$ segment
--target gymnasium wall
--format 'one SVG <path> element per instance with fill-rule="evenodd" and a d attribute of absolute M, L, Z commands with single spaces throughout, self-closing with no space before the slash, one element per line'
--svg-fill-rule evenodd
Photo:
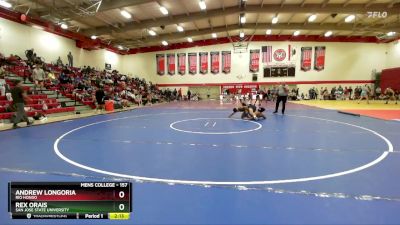
<path fill-rule="evenodd" d="M 268 82 L 291 81 L 295 82 L 304 81 L 329 81 L 372 80 L 371 72 L 375 69 L 379 71 L 386 68 L 386 54 L 387 48 L 386 44 L 364 43 L 332 43 L 310 42 L 254 42 L 250 44 L 248 49 L 261 49 L 261 46 L 272 45 L 274 49 L 280 48 L 287 49 L 289 44 L 296 47 L 298 56 L 296 62 L 296 76 L 283 78 L 264 78 L 261 70 L 262 66 L 260 64 L 260 71 L 258 74 L 258 82 Z M 153 82 L 163 84 L 176 84 L 180 83 L 191 84 L 218 83 L 229 83 L 252 82 L 251 73 L 249 71 L 249 53 L 236 54 L 232 52 L 232 67 L 230 75 L 221 73 L 216 75 L 209 73 L 205 75 L 198 74 L 194 75 L 185 74 L 184 76 L 178 75 L 171 76 L 167 75 L 160 76 L 156 74 L 156 62 L 155 55 L 158 53 L 179 53 L 220 51 L 233 50 L 231 44 L 222 44 L 220 45 L 206 46 L 152 53 L 147 53 L 129 56 L 127 58 L 140 57 L 142 63 L 136 64 L 133 62 L 132 66 L 141 73 L 148 73 Z M 304 72 L 300 70 L 300 48 L 307 46 L 313 47 L 322 45 L 326 46 L 326 53 L 325 70 L 319 72 L 314 70 Z M 243 75 L 243 79 L 238 79 L 237 75 Z"/>
<path fill-rule="evenodd" d="M 55 62 L 60 55 L 63 63 L 67 63 L 67 55 L 70 50 L 74 58 L 74 66 L 79 66 L 88 65 L 96 67 L 103 70 L 106 62 L 112 64 L 113 69 L 114 68 L 120 69 L 122 62 L 122 56 L 102 49 L 100 50 L 89 51 L 75 47 L 75 41 L 68 38 L 66 38 L 38 29 L 4 19 L 0 17 L 0 52 L 7 56 L 11 54 L 16 54 L 25 59 L 25 50 L 32 48 L 34 48 L 38 55 L 44 58 L 46 62 Z"/>
<path fill-rule="evenodd" d="M 398 40 L 387 44 L 387 59 L 386 68 L 389 68 L 400 67 L 400 41 Z"/>
<path fill-rule="evenodd" d="M 130 76 L 135 77 L 145 78 L 148 81 L 155 83 L 157 82 L 156 78 L 158 78 L 152 73 L 156 73 L 156 66 L 155 62 L 152 62 L 149 54 L 136 54 L 132 55 L 127 55 L 123 56 L 122 61 L 122 65 L 119 71 Z M 154 54 L 154 59 L 152 58 L 153 61 L 155 61 L 155 56 Z"/>

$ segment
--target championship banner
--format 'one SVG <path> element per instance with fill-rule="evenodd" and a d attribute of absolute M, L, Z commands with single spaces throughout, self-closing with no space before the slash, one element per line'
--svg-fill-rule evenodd
<path fill-rule="evenodd" d="M 180 75 L 184 75 L 186 71 L 186 53 L 179 53 L 177 54 L 178 60 L 178 72 Z"/>
<path fill-rule="evenodd" d="M 259 64 L 260 50 L 258 49 L 256 50 L 250 50 L 250 59 L 249 68 L 250 72 L 258 72 L 259 70 Z"/>
<path fill-rule="evenodd" d="M 156 54 L 157 70 L 157 74 L 160 75 L 164 75 L 165 73 L 165 55 L 163 54 Z"/>
<path fill-rule="evenodd" d="M 188 53 L 188 60 L 189 70 L 189 74 L 196 74 L 197 72 L 197 53 Z"/>
<path fill-rule="evenodd" d="M 222 72 L 226 74 L 229 73 L 230 73 L 231 69 L 231 52 L 229 51 L 222 51 Z"/>
<path fill-rule="evenodd" d="M 309 71 L 311 68 L 312 49 L 312 47 L 302 47 L 301 50 L 301 70 L 305 71 Z"/>
<path fill-rule="evenodd" d="M 214 75 L 215 74 L 219 73 L 219 52 L 210 52 L 211 62 L 211 71 Z"/>
<path fill-rule="evenodd" d="M 314 56 L 314 69 L 318 71 L 320 71 L 324 70 L 325 60 L 325 51 L 326 47 L 324 46 L 317 46 L 315 47 Z"/>
<path fill-rule="evenodd" d="M 200 67 L 199 65 L 200 69 L 200 73 L 202 74 L 206 74 L 208 71 L 208 52 L 200 52 L 199 55 L 200 60 L 199 61 Z"/>
<path fill-rule="evenodd" d="M 171 75 L 175 75 L 175 53 L 171 54 L 167 54 L 168 70 L 168 74 Z"/>

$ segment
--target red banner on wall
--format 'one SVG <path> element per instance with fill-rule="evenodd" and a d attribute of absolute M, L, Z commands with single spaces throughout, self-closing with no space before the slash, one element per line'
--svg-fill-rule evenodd
<path fill-rule="evenodd" d="M 200 73 L 202 74 L 206 74 L 208 71 L 208 52 L 200 52 L 199 55 L 200 60 L 199 61 L 200 67 L 199 65 L 200 69 Z"/>
<path fill-rule="evenodd" d="M 189 74 L 196 74 L 197 72 L 197 53 L 188 53 L 188 60 L 189 70 Z"/>
<path fill-rule="evenodd" d="M 318 71 L 320 71 L 324 69 L 325 61 L 325 53 L 326 47 L 324 46 L 317 46 L 315 47 L 314 56 L 314 69 Z"/>
<path fill-rule="evenodd" d="M 211 62 L 211 71 L 214 75 L 215 74 L 219 73 L 219 52 L 210 52 Z"/>
<path fill-rule="evenodd" d="M 186 71 L 186 54 L 184 53 L 179 53 L 177 54 L 178 60 L 178 72 L 179 74 L 184 75 Z"/>
<path fill-rule="evenodd" d="M 312 47 L 302 47 L 301 50 L 301 70 L 305 71 L 309 71 L 311 68 L 312 51 Z"/>
<path fill-rule="evenodd" d="M 157 74 L 160 75 L 164 75 L 165 73 L 165 55 L 163 54 L 156 54 L 157 70 Z"/>
<path fill-rule="evenodd" d="M 168 74 L 170 75 L 174 75 L 175 73 L 176 68 L 175 64 L 176 66 L 175 61 L 175 54 L 167 54 L 168 70 Z"/>
<path fill-rule="evenodd" d="M 230 73 L 231 69 L 231 52 L 229 51 L 222 51 L 222 69 L 223 73 Z"/>
<path fill-rule="evenodd" d="M 260 50 L 256 49 L 258 50 L 250 50 L 250 59 L 249 68 L 250 72 L 258 72 L 259 70 L 259 62 L 260 54 Z"/>

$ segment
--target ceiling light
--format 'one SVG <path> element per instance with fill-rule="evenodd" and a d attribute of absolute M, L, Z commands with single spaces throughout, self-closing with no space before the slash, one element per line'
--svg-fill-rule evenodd
<path fill-rule="evenodd" d="M 0 6 L 7 8 L 11 8 L 12 6 L 12 4 L 3 0 L 0 0 Z"/>
<path fill-rule="evenodd" d="M 393 36 L 397 33 L 392 31 L 390 32 L 389 33 L 388 31 L 387 36 Z"/>
<path fill-rule="evenodd" d="M 274 16 L 276 17 L 273 17 L 272 22 L 272 24 L 276 24 L 278 21 L 278 17 Z"/>
<path fill-rule="evenodd" d="M 312 22 L 316 20 L 315 19 L 318 17 L 316 16 L 318 15 L 314 14 L 312 15 L 308 18 L 308 22 Z"/>
<path fill-rule="evenodd" d="M 68 25 L 64 23 L 62 23 L 61 26 L 62 29 L 68 29 Z"/>
<path fill-rule="evenodd" d="M 246 23 L 246 19 L 245 15 L 241 15 L 240 18 L 240 22 L 241 24 L 245 24 Z"/>
<path fill-rule="evenodd" d="M 355 15 L 350 15 L 346 17 L 345 20 L 346 23 L 349 23 L 355 19 Z"/>
<path fill-rule="evenodd" d="M 189 37 L 188 36 L 187 41 L 191 43 L 192 41 L 193 43 L 193 39 Z"/>
<path fill-rule="evenodd" d="M 205 10 L 206 8 L 206 4 L 204 0 L 200 0 L 199 3 L 199 5 L 201 10 Z"/>
<path fill-rule="evenodd" d="M 267 29 L 266 32 L 267 35 L 270 35 L 272 33 L 271 29 Z"/>
<path fill-rule="evenodd" d="M 168 42 L 164 40 L 162 41 L 162 45 L 167 46 L 168 46 Z"/>
<path fill-rule="evenodd" d="M 152 30 L 148 30 L 148 33 L 152 36 L 156 36 L 156 32 Z"/>
<path fill-rule="evenodd" d="M 97 36 L 93 35 L 91 37 L 92 41 L 93 40 L 97 39 Z"/>
<path fill-rule="evenodd" d="M 212 37 L 215 38 L 217 38 L 217 34 L 216 33 L 212 33 Z"/>
<path fill-rule="evenodd" d="M 126 19 L 130 19 L 132 17 L 130 13 L 124 10 L 121 10 L 120 12 L 122 16 L 124 16 Z"/>
<path fill-rule="evenodd" d="M 300 31 L 295 31 L 293 35 L 296 36 L 298 36 L 300 33 Z"/>
<path fill-rule="evenodd" d="M 161 11 L 163 15 L 168 15 L 168 10 L 163 6 L 161 6 L 160 8 L 160 12 Z"/>
<path fill-rule="evenodd" d="M 179 32 L 183 32 L 184 30 L 185 29 L 181 26 L 179 25 L 178 24 L 177 29 Z"/>
<path fill-rule="evenodd" d="M 332 31 L 328 31 L 323 35 L 326 37 L 328 37 L 332 35 L 334 33 Z"/>
<path fill-rule="evenodd" d="M 239 35 L 241 37 L 239 38 L 244 38 L 245 35 L 243 31 L 241 31 Z"/>

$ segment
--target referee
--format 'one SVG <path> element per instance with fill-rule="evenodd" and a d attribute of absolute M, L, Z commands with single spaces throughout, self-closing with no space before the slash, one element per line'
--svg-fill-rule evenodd
<path fill-rule="evenodd" d="M 281 83 L 277 89 L 277 98 L 275 110 L 273 113 L 277 113 L 278 111 L 279 105 L 282 100 L 282 114 L 284 114 L 285 110 L 285 106 L 287 99 L 289 90 L 288 86 L 284 83 Z"/>

